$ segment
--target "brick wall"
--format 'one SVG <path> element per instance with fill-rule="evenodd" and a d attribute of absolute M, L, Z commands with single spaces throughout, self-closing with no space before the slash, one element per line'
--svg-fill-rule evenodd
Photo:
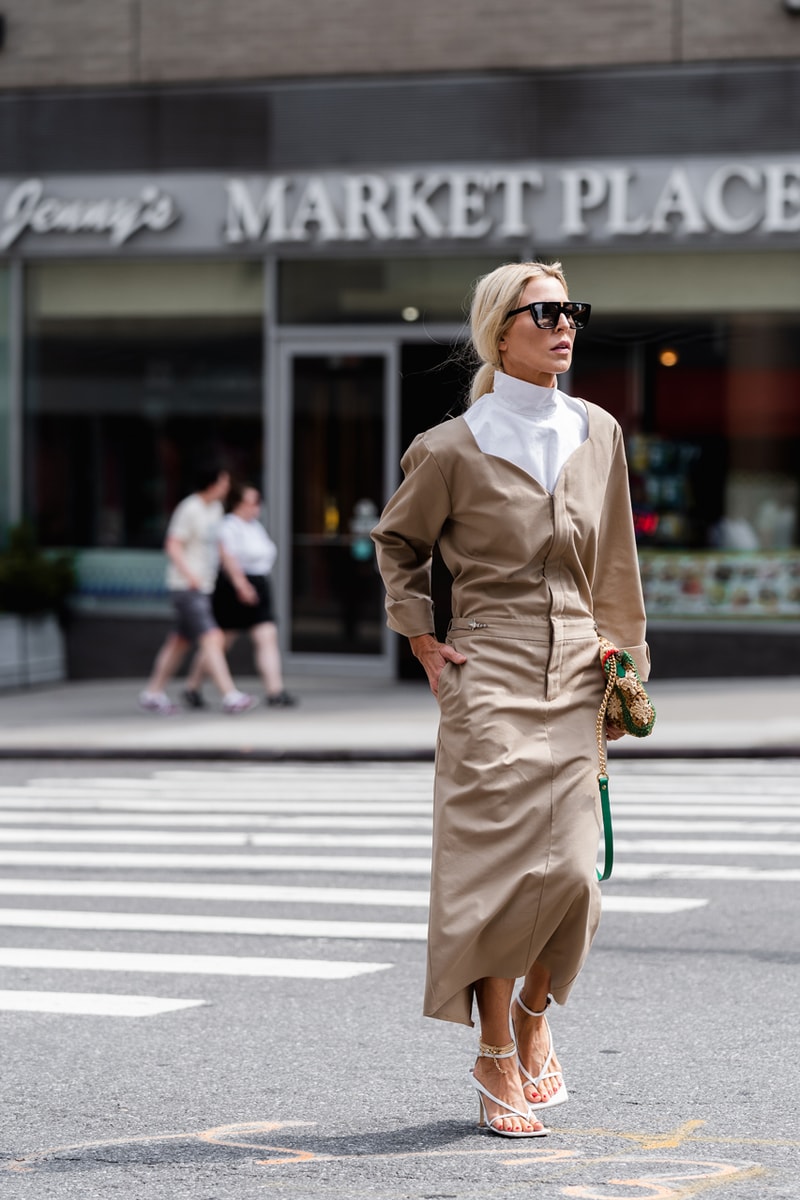
<path fill-rule="evenodd" d="M 417 72 L 533 69 L 800 56 L 800 17 L 787 14 L 780 0 L 603 0 L 559 0 L 558 5 L 532 0 L 310 0 L 97 0 L 1 0 L 0 9 L 6 19 L 6 44 L 0 55 L 0 88 L 175 82 Z"/>

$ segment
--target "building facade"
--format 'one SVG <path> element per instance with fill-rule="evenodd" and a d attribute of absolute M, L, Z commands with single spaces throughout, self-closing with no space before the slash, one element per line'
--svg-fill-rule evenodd
<path fill-rule="evenodd" d="M 81 582 L 70 633 L 72 674 L 141 673 L 166 619 L 161 546 L 168 512 L 187 490 L 193 462 L 214 448 L 240 476 L 263 484 L 269 527 L 281 550 L 276 579 L 283 647 L 292 670 L 363 672 L 388 677 L 407 669 L 396 639 L 386 632 L 368 530 L 397 481 L 400 451 L 416 432 L 459 410 L 466 392 L 465 304 L 473 279 L 503 260 L 538 257 L 563 261 L 572 296 L 594 304 L 566 387 L 614 412 L 625 430 L 652 638 L 665 669 L 711 673 L 800 671 L 800 21 L 781 2 L 561 4 L 557 15 L 530 4 L 406 6 L 402 12 L 354 2 L 313 16 L 313 6 L 88 0 L 81 5 L 6 4 L 0 126 L 0 523 L 31 519 L 44 546 L 75 549 Z M 437 575 L 443 620 L 447 582 Z"/>

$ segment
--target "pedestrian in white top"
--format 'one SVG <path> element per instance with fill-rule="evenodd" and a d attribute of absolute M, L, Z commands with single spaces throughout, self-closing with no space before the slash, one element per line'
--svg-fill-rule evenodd
<path fill-rule="evenodd" d="M 296 698 L 284 689 L 271 585 L 269 575 L 277 556 L 277 549 L 259 519 L 261 496 L 258 488 L 248 484 L 231 490 L 229 498 L 230 511 L 223 521 L 219 533 L 219 546 L 222 563 L 213 596 L 213 610 L 216 621 L 225 632 L 225 649 L 229 650 L 239 633 L 246 630 L 252 640 L 257 668 L 265 688 L 265 704 L 276 707 L 289 707 L 297 703 Z M 208 665 L 198 655 L 188 675 L 182 700 L 191 708 L 205 707 L 201 689 Z M 252 597 L 248 599 L 244 590 L 245 583 L 251 588 Z"/>
<path fill-rule="evenodd" d="M 157 656 L 146 689 L 140 693 L 139 704 L 144 710 L 169 715 L 178 711 L 167 695 L 166 688 L 193 643 L 197 643 L 204 670 L 211 676 L 223 698 L 223 711 L 230 714 L 243 713 L 257 704 L 255 698 L 237 690 L 226 661 L 224 636 L 213 616 L 211 600 L 220 560 L 226 561 L 226 552 L 219 544 L 219 530 L 223 515 L 222 501 L 230 489 L 230 477 L 227 471 L 201 467 L 196 478 L 197 490 L 181 502 L 174 511 L 167 530 L 165 548 L 168 558 L 166 579 L 176 616 L 175 628 L 168 636 Z M 241 599 L 252 602 L 256 597 L 245 579 L 241 584 Z"/>

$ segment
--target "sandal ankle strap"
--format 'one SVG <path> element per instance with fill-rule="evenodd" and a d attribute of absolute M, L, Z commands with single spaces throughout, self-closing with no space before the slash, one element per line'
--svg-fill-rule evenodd
<path fill-rule="evenodd" d="M 516 1054 L 516 1044 L 512 1042 L 506 1046 L 495 1046 L 485 1043 L 479 1040 L 478 1057 L 485 1057 L 495 1059 L 510 1058 Z"/>
<path fill-rule="evenodd" d="M 545 1015 L 548 1007 L 550 1006 L 552 1000 L 552 996 L 548 994 L 544 1008 L 540 1011 L 536 1011 L 529 1009 L 522 999 L 521 993 L 517 995 L 516 1000 L 520 1007 L 527 1015 L 535 1017 L 541 1017 Z"/>

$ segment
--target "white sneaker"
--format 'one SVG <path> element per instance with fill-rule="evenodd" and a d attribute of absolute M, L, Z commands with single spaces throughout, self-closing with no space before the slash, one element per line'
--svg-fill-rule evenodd
<path fill-rule="evenodd" d="M 222 709 L 225 714 L 238 714 L 246 712 L 252 709 L 258 704 L 258 700 L 254 696 L 239 692 L 235 692 L 226 697 L 223 701 Z"/>
<path fill-rule="evenodd" d="M 179 711 L 179 707 L 171 702 L 168 696 L 164 693 L 155 693 L 144 690 L 140 694 L 138 700 L 139 705 L 143 710 L 156 713 L 160 715 L 173 715 Z"/>

